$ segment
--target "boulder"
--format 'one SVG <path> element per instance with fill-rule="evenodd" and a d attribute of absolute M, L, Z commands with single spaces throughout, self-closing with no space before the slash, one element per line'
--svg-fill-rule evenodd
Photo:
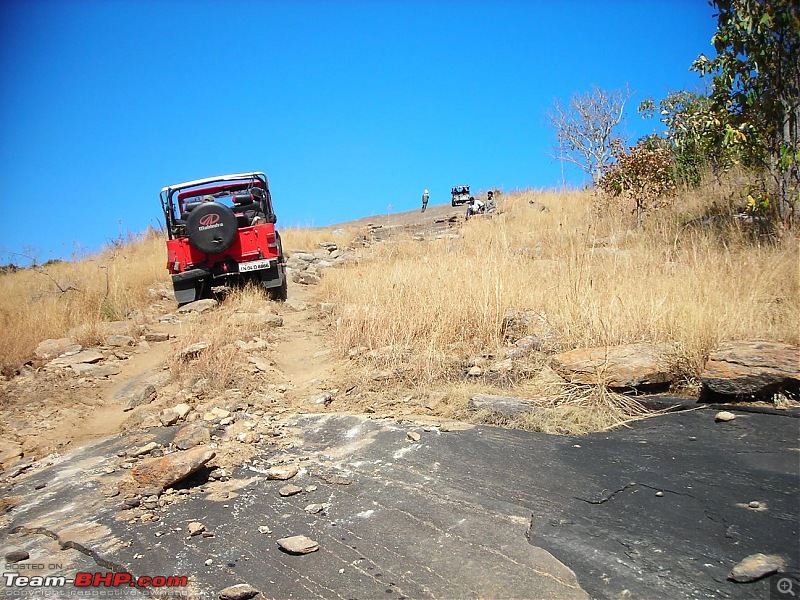
<path fill-rule="evenodd" d="M 179 358 L 185 361 L 193 359 L 198 357 L 202 352 L 208 348 L 208 343 L 201 341 L 190 345 L 181 350 L 179 354 Z"/>
<path fill-rule="evenodd" d="M 295 495 L 302 492 L 303 488 L 299 486 L 292 484 L 287 484 L 279 489 L 279 495 L 283 497 L 287 497 Z"/>
<path fill-rule="evenodd" d="M 284 551 L 290 554 L 295 554 L 299 555 L 306 554 L 319 550 L 320 544 L 304 535 L 298 535 L 279 539 L 277 541 L 280 548 Z"/>
<path fill-rule="evenodd" d="M 151 392 L 143 392 L 147 387 L 151 386 L 157 389 L 167 384 L 171 380 L 171 376 L 170 372 L 159 368 L 155 368 L 143 372 L 135 376 L 129 378 L 114 392 L 113 397 L 114 401 L 127 404 L 138 401 L 140 405 Z"/>
<path fill-rule="evenodd" d="M 710 354 L 701 377 L 702 384 L 713 393 L 744 399 L 751 398 L 757 399 L 781 391 L 797 394 L 800 390 L 800 347 L 781 343 L 757 341 L 729 341 L 723 343 Z"/>
<path fill-rule="evenodd" d="M 105 337 L 105 345 L 113 347 L 120 347 L 135 346 L 136 343 L 134 338 L 128 335 L 113 334 Z"/>
<path fill-rule="evenodd" d="M 202 447 L 197 447 L 185 451 L 172 453 L 159 458 L 151 459 L 135 467 L 131 472 L 133 478 L 141 488 L 152 489 L 156 488 L 163 489 L 171 486 L 194 473 L 215 457 L 215 452 Z"/>
<path fill-rule="evenodd" d="M 306 269 L 311 263 L 294 257 L 290 257 L 286 262 L 286 266 L 288 269 L 301 271 Z"/>
<path fill-rule="evenodd" d="M 160 416 L 160 421 L 162 425 L 166 426 L 170 426 L 174 425 L 178 421 L 180 417 L 177 413 L 170 409 L 165 409 L 167 410 L 163 410 Z"/>
<path fill-rule="evenodd" d="M 13 550 L 5 554 L 5 558 L 6 562 L 11 563 L 15 563 L 30 559 L 29 551 L 22 549 L 16 549 L 18 550 Z"/>
<path fill-rule="evenodd" d="M 557 337 L 545 314 L 532 311 L 521 311 L 510 309 L 503 314 L 501 325 L 501 333 L 506 340 L 515 341 L 526 338 L 526 350 L 541 351 L 555 346 Z"/>
<path fill-rule="evenodd" d="M 296 283 L 304 285 L 314 285 L 319 284 L 320 280 L 319 276 L 309 272 L 294 272 L 292 275 L 292 280 Z"/>
<path fill-rule="evenodd" d="M 267 479 L 272 480 L 287 480 L 293 478 L 299 472 L 299 468 L 295 465 L 279 465 L 271 467 L 267 470 Z"/>
<path fill-rule="evenodd" d="M 191 411 L 191 406 L 185 403 L 180 403 L 172 407 L 171 411 L 177 414 L 180 419 L 184 419 Z"/>
<path fill-rule="evenodd" d="M 734 566 L 731 572 L 728 576 L 730 580 L 741 583 L 745 583 L 755 581 L 776 572 L 784 566 L 785 562 L 780 556 L 774 555 L 765 555 L 761 553 L 757 553 L 748 556 Z"/>
<path fill-rule="evenodd" d="M 120 373 L 121 367 L 117 364 L 89 364 L 79 363 L 71 365 L 73 372 L 78 376 L 99 378 L 112 376 Z"/>
<path fill-rule="evenodd" d="M 145 334 L 145 341 L 150 342 L 163 342 L 169 340 L 169 333 L 163 332 L 157 332 L 149 332 Z"/>
<path fill-rule="evenodd" d="M 212 298 L 207 298 L 188 303 L 178 308 L 177 313 L 188 313 L 193 312 L 202 313 L 214 308 L 219 304 L 218 301 Z"/>
<path fill-rule="evenodd" d="M 52 367 L 70 367 L 77 364 L 91 364 L 96 363 L 103 359 L 104 357 L 100 351 L 92 349 L 83 350 L 75 354 L 67 356 L 63 356 L 50 361 L 47 366 Z"/>
<path fill-rule="evenodd" d="M 136 389 L 131 391 L 127 406 L 122 410 L 129 411 L 139 406 L 153 402 L 157 396 L 157 391 L 154 385 L 150 384 L 145 384 Z"/>
<path fill-rule="evenodd" d="M 551 358 L 551 367 L 569 382 L 590 385 L 602 384 L 612 388 L 637 388 L 643 386 L 667 385 L 675 379 L 677 348 L 671 344 L 636 343 L 635 344 L 578 349 L 558 354 Z"/>
<path fill-rule="evenodd" d="M 178 448 L 182 450 L 186 450 L 193 447 L 210 444 L 211 439 L 209 429 L 205 426 L 198 422 L 196 422 L 185 426 L 177 432 L 173 440 L 173 444 Z"/>
<path fill-rule="evenodd" d="M 271 370 L 272 361 L 263 357 L 259 356 L 250 356 L 247 361 L 254 365 L 258 371 L 267 372 Z"/>
<path fill-rule="evenodd" d="M 45 360 L 56 358 L 69 349 L 75 343 L 69 338 L 59 338 L 57 339 L 48 339 L 43 341 L 38 344 L 34 352 L 36 357 Z"/>
<path fill-rule="evenodd" d="M 218 594 L 219 600 L 248 600 L 260 594 L 260 591 L 256 588 L 248 584 L 235 584 L 237 585 L 230 586 L 220 591 Z"/>
<path fill-rule="evenodd" d="M 155 442 L 150 442 L 142 446 L 131 450 L 126 452 L 126 456 L 133 458 L 139 457 L 150 453 L 156 449 L 160 446 Z"/>
<path fill-rule="evenodd" d="M 308 305 L 306 302 L 292 298 L 288 298 L 283 304 L 294 311 L 302 311 L 307 309 Z"/>
<path fill-rule="evenodd" d="M 241 340 L 237 340 L 235 343 L 236 347 L 245 352 L 250 352 L 254 351 L 263 350 L 269 347 L 269 343 L 265 340 L 259 338 L 255 338 L 249 342 L 245 342 Z"/>

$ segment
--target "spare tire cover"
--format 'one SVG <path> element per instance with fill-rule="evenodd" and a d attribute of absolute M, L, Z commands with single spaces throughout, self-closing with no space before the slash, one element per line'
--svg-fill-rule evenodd
<path fill-rule="evenodd" d="M 190 242 L 196 249 L 208 254 L 218 253 L 227 249 L 237 237 L 238 229 L 237 220 L 234 214 L 227 206 L 214 202 L 206 202 L 195 208 L 189 215 L 186 222 L 186 232 Z"/>

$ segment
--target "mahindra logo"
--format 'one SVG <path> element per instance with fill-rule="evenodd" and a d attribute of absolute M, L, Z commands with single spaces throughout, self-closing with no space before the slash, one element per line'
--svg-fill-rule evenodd
<path fill-rule="evenodd" d="M 204 227 L 208 227 L 213 225 L 220 221 L 220 215 L 215 213 L 211 213 L 202 217 L 199 221 L 199 225 Z"/>

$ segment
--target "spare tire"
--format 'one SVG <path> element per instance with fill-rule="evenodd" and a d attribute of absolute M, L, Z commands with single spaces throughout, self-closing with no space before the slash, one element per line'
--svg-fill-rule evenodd
<path fill-rule="evenodd" d="M 186 220 L 186 232 L 190 242 L 195 248 L 207 254 L 219 253 L 227 249 L 237 237 L 238 231 L 237 219 L 232 211 L 224 205 L 214 202 L 206 202 L 193 209 Z"/>

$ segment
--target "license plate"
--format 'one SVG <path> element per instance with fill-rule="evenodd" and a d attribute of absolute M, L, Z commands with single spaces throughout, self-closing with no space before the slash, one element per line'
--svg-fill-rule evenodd
<path fill-rule="evenodd" d="M 253 261 L 247 263 L 243 263 L 239 265 L 239 272 L 248 272 L 270 268 L 272 262 L 268 259 L 261 260 Z"/>

